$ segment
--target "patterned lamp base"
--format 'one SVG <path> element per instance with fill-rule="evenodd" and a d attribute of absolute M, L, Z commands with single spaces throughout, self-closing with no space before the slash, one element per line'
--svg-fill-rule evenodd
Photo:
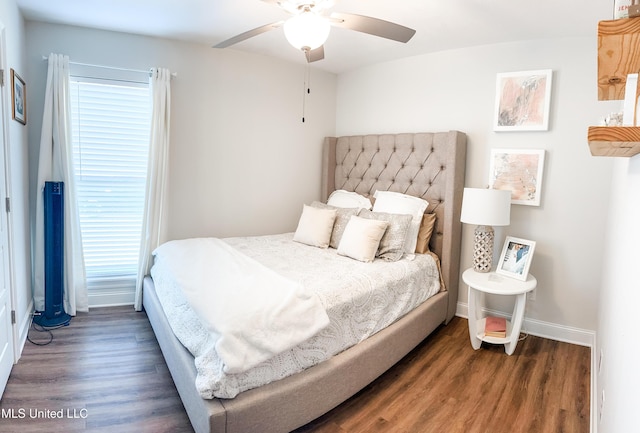
<path fill-rule="evenodd" d="M 490 271 L 492 267 L 492 261 L 494 241 L 494 229 L 490 226 L 486 226 L 480 225 L 476 227 L 475 232 L 473 258 L 473 267 L 475 271 L 485 273 Z"/>

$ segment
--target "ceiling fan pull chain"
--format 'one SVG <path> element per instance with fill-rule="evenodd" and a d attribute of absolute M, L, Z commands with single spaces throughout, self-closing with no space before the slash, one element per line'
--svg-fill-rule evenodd
<path fill-rule="evenodd" d="M 310 65 L 308 61 L 306 67 L 307 73 L 306 71 L 307 78 L 306 82 L 307 80 L 306 90 L 307 94 L 310 94 L 310 80 L 311 76 Z"/>
<path fill-rule="evenodd" d="M 302 121 L 304 124 L 305 120 L 305 113 L 306 95 L 306 83 L 304 82 L 305 80 L 303 79 L 303 88 L 302 107 Z"/>
<path fill-rule="evenodd" d="M 305 120 L 306 98 L 306 95 L 310 93 L 310 68 L 308 60 L 310 56 L 310 50 L 306 49 L 304 51 L 307 61 L 305 68 L 303 82 L 303 87 L 302 110 L 302 121 L 304 124 Z"/>

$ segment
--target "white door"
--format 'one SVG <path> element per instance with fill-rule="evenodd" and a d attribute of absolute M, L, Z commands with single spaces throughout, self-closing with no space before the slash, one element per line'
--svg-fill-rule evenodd
<path fill-rule="evenodd" d="M 0 22 L 0 69 L 4 77 L 3 83 L 0 87 L 0 207 L 0 399 L 5 388 L 14 360 L 13 330 L 11 317 L 12 303 L 10 290 L 8 258 L 8 243 L 6 193 L 6 167 L 5 163 L 6 147 L 8 143 L 6 139 L 7 135 L 5 129 L 10 116 L 7 107 L 7 96 L 10 95 L 11 79 L 6 67 L 6 61 L 4 31 L 4 26 Z"/>

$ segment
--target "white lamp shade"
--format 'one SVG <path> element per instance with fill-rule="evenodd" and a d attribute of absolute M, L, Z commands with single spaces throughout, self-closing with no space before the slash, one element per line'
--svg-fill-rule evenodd
<path fill-rule="evenodd" d="M 461 222 L 469 224 L 492 226 L 505 226 L 510 224 L 511 191 L 505 190 L 490 189 L 470 188 L 464 188 L 461 216 Z"/>
<path fill-rule="evenodd" d="M 323 45 L 329 36 L 330 28 L 330 23 L 325 19 L 312 12 L 304 12 L 287 20 L 284 25 L 284 30 L 285 36 L 291 45 L 298 49 L 308 49 L 313 50 Z"/>

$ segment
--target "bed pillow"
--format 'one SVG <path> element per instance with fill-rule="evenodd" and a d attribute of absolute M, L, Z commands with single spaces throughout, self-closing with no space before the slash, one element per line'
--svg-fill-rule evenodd
<path fill-rule="evenodd" d="M 389 213 L 375 212 L 363 209 L 358 215 L 363 218 L 379 220 L 388 222 L 389 224 L 380 242 L 376 256 L 387 261 L 396 261 L 402 258 L 407 235 L 412 219 L 411 215 L 393 214 Z"/>
<path fill-rule="evenodd" d="M 357 193 L 344 190 L 337 190 L 332 192 L 328 199 L 327 204 L 333 206 L 343 208 L 372 209 L 371 201 L 366 197 L 362 195 Z"/>
<path fill-rule="evenodd" d="M 337 212 L 333 209 L 321 209 L 306 205 L 303 205 L 303 211 L 299 220 L 297 228 L 293 238 L 294 241 L 313 246 L 324 248 L 328 248 Z"/>
<path fill-rule="evenodd" d="M 370 262 L 374 260 L 381 239 L 388 225 L 386 221 L 367 219 L 356 216 L 352 216 L 349 221 L 345 230 L 338 248 L 337 253 L 363 262 Z"/>
<path fill-rule="evenodd" d="M 418 234 L 416 248 L 415 252 L 420 254 L 424 254 L 430 251 L 429 246 L 430 240 L 435 226 L 436 218 L 436 213 L 424 213 L 422 221 Z"/>
<path fill-rule="evenodd" d="M 340 208 L 328 205 L 318 201 L 314 201 L 310 206 L 322 209 L 334 209 L 337 213 L 330 240 L 329 246 L 333 248 L 337 249 L 347 224 L 351 216 L 358 214 L 359 210 L 358 208 Z"/>
<path fill-rule="evenodd" d="M 428 201 L 415 197 L 400 193 L 388 191 L 378 191 L 374 194 L 375 200 L 375 204 L 373 208 L 373 212 L 382 212 L 400 214 L 407 214 L 412 216 L 412 220 L 407 235 L 404 251 L 408 254 L 414 254 L 416 249 L 417 238 L 422 219 L 428 205 Z"/>

